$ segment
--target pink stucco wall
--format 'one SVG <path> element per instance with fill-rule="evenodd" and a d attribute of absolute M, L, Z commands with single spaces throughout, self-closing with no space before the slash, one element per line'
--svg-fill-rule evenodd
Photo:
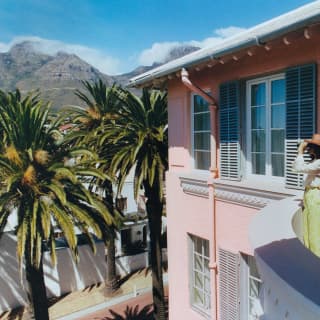
<path fill-rule="evenodd" d="M 181 83 L 179 79 L 169 81 L 168 91 L 169 111 L 169 171 L 167 175 L 167 206 L 168 228 L 168 246 L 170 305 L 169 312 L 170 319 L 203 319 L 203 317 L 191 309 L 189 301 L 189 276 L 188 243 L 187 238 L 189 233 L 214 241 L 212 218 L 214 211 L 216 215 L 216 243 L 210 248 L 221 247 L 230 251 L 252 254 L 248 239 L 248 225 L 258 210 L 221 201 L 215 201 L 214 205 L 210 204 L 208 198 L 190 195 L 183 192 L 180 184 L 179 175 L 192 173 L 191 144 L 191 131 L 190 108 L 191 96 L 189 91 Z M 205 89 L 210 89 L 212 95 L 218 100 L 218 89 L 220 84 L 227 81 L 239 79 L 248 79 L 281 72 L 288 67 L 313 62 L 320 63 L 320 36 L 314 35 L 310 41 L 300 37 L 287 46 L 280 40 L 271 44 L 271 51 L 267 51 L 262 47 L 255 47 L 252 58 L 245 53 L 239 55 L 239 61 L 229 60 L 223 65 L 219 64 L 210 69 L 206 68 L 200 71 L 190 71 L 190 77 L 194 83 Z M 320 128 L 320 116 L 317 117 L 318 128 Z M 318 70 L 318 83 L 320 83 L 320 74 Z M 318 96 L 320 97 L 320 86 L 318 86 Z M 209 253 L 214 255 L 214 251 Z"/>
<path fill-rule="evenodd" d="M 203 317 L 192 309 L 190 305 L 189 285 L 190 273 L 188 246 L 188 234 L 195 235 L 212 241 L 214 228 L 211 222 L 213 213 L 209 209 L 210 204 L 207 198 L 189 195 L 183 192 L 180 186 L 180 178 L 174 173 L 170 174 L 170 171 L 167 175 L 167 194 L 170 194 L 167 200 L 167 213 L 168 246 L 169 288 L 170 292 L 169 301 L 170 306 L 169 311 L 170 319 L 203 319 Z M 221 201 L 216 201 L 216 214 L 217 246 L 233 252 L 242 252 L 248 254 L 252 254 L 252 250 L 249 244 L 248 237 L 248 227 L 250 222 L 257 210 Z"/>
<path fill-rule="evenodd" d="M 169 107 L 168 111 L 169 125 L 169 145 L 170 143 L 169 152 L 169 158 L 170 168 L 175 171 L 187 170 L 191 170 L 191 161 L 189 151 L 189 147 L 191 143 L 190 136 L 190 113 L 186 110 L 188 110 L 187 106 L 190 106 L 190 100 L 191 98 L 188 91 L 186 91 L 184 86 L 179 83 L 175 83 L 173 87 L 169 92 Z"/>
<path fill-rule="evenodd" d="M 316 35 L 310 40 L 303 39 L 297 40 L 288 46 L 281 41 L 273 46 L 270 51 L 266 51 L 263 47 L 255 48 L 254 55 L 251 57 L 246 54 L 237 61 L 228 61 L 224 65 L 218 64 L 211 69 L 207 68 L 200 71 L 190 71 L 190 77 L 194 83 L 205 89 L 209 89 L 212 95 L 219 101 L 219 85 L 223 82 L 240 79 L 247 79 L 265 76 L 265 75 L 283 72 L 287 67 L 313 62 L 319 63 L 320 59 L 320 46 L 319 42 L 320 36 Z M 187 88 L 183 85 L 179 79 L 169 81 L 168 94 L 169 118 L 169 156 L 170 170 L 179 171 L 191 170 L 190 147 L 191 147 L 190 130 L 191 121 L 190 118 L 190 106 L 191 98 L 190 93 Z M 317 127 L 320 128 L 320 119 L 318 116 L 317 123 Z M 318 83 L 320 83 L 320 72 L 318 72 Z M 320 85 L 318 87 L 318 97 L 320 97 Z"/>
<path fill-rule="evenodd" d="M 190 308 L 189 297 L 189 267 L 188 244 L 188 233 L 199 236 L 206 239 L 210 239 L 210 235 L 211 229 L 207 224 L 210 219 L 209 203 L 206 198 L 189 196 L 182 192 L 179 179 L 176 175 L 168 173 L 167 176 L 167 194 L 173 195 L 167 198 L 167 211 L 171 213 L 167 215 L 168 251 L 168 256 L 171 256 L 168 260 L 169 289 L 170 293 L 169 297 L 170 313 L 169 315 L 170 319 L 204 319 L 199 315 Z"/>
<path fill-rule="evenodd" d="M 247 254 L 253 255 L 252 249 L 249 243 L 248 234 L 248 228 L 251 221 L 257 211 L 256 209 L 246 207 L 239 205 L 232 204 L 221 201 L 216 201 L 216 219 L 217 241 L 217 246 L 229 251 L 237 253 L 237 252 L 241 252 Z"/>

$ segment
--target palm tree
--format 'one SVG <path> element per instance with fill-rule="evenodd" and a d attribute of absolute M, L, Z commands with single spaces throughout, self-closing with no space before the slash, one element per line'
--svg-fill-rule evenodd
<path fill-rule="evenodd" d="M 165 319 L 165 302 L 163 286 L 162 269 L 161 238 L 161 228 L 163 208 L 163 188 L 164 174 L 168 164 L 167 108 L 167 103 L 166 94 L 158 91 L 149 91 L 144 88 L 141 99 L 124 89 L 118 88 L 116 90 L 119 99 L 123 105 L 119 110 L 119 120 L 106 130 L 104 139 L 108 139 L 119 147 L 112 161 L 112 166 L 114 173 L 118 173 L 120 181 L 120 189 L 128 173 L 133 169 L 134 171 L 134 191 L 136 198 L 140 188 L 143 188 L 147 199 L 146 204 L 151 244 L 151 258 L 154 312 L 155 319 Z"/>
<path fill-rule="evenodd" d="M 74 228 L 76 224 L 87 237 L 93 249 L 95 249 L 94 240 L 89 230 L 101 237 L 103 232 L 102 227 L 112 224 L 113 220 L 108 210 L 100 200 L 86 189 L 80 181 L 81 177 L 89 178 L 93 176 L 105 179 L 104 175 L 84 161 L 76 161 L 73 166 L 68 159 L 83 159 L 84 152 L 88 156 L 92 154 L 86 150 L 76 149 L 67 150 L 62 142 L 57 122 L 49 118 L 49 108 L 40 101 L 36 95 L 29 94 L 22 100 L 19 90 L 15 92 L 6 94 L 0 90 L 0 132 L 2 137 L 0 145 L 0 177 L 3 182 L 3 187 L 0 194 L 0 232 L 4 229 L 9 217 L 16 208 L 17 215 L 17 254 L 21 267 L 24 262 L 35 319 L 42 320 L 49 319 L 43 270 L 43 253 L 45 244 L 49 247 L 53 264 L 56 259 L 54 231 L 56 226 L 62 230 L 75 259 L 77 259 L 77 239 Z"/>
<path fill-rule="evenodd" d="M 98 154 L 99 158 L 96 164 L 99 169 L 107 174 L 109 168 L 115 146 L 105 143 L 102 149 L 99 141 L 105 130 L 105 125 L 113 123 L 117 120 L 118 116 L 116 112 L 119 102 L 113 92 L 115 87 L 107 87 L 102 80 L 92 83 L 86 81 L 82 81 L 87 93 L 78 90 L 74 93 L 86 104 L 86 107 L 72 106 L 64 109 L 63 114 L 67 115 L 73 126 L 65 140 L 74 145 L 84 145 Z M 120 287 L 116 276 L 116 266 L 115 257 L 116 253 L 115 244 L 116 233 L 114 231 L 119 225 L 121 219 L 118 211 L 115 207 L 113 199 L 114 195 L 112 182 L 109 178 L 103 180 L 95 178 L 91 181 L 91 187 L 100 192 L 103 196 L 104 202 L 115 219 L 116 224 L 109 231 L 105 236 L 107 237 L 107 267 L 106 284 L 107 294 L 112 293 Z"/>
<path fill-rule="evenodd" d="M 118 313 L 111 309 L 108 310 L 111 315 L 112 316 L 107 316 L 101 320 L 151 320 L 153 319 L 152 314 L 152 305 L 148 305 L 144 306 L 140 311 L 139 308 L 139 304 L 134 307 L 130 307 L 127 305 L 123 315 Z"/>

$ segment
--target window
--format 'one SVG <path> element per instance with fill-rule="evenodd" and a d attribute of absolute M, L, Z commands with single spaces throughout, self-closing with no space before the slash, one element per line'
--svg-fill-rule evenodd
<path fill-rule="evenodd" d="M 284 177 L 285 171 L 285 133 L 286 121 L 285 92 L 285 78 L 281 75 L 274 77 L 270 77 L 247 82 L 248 116 L 248 166 L 249 174 L 256 175 L 263 175 L 271 177 Z"/>
<path fill-rule="evenodd" d="M 241 180 L 243 176 L 270 180 L 283 183 L 289 188 L 303 189 L 303 174 L 292 172 L 292 163 L 296 156 L 298 142 L 311 136 L 316 130 L 316 124 L 317 88 L 316 83 L 317 75 L 316 64 L 312 63 L 288 68 L 282 74 L 246 81 L 246 92 L 242 95 L 242 80 L 230 81 L 220 84 L 219 93 L 219 114 L 220 178 L 230 180 Z M 246 107 L 242 109 L 242 96 L 246 97 Z M 246 127 L 245 133 L 240 129 Z M 246 165 L 241 164 L 245 158 Z"/>
<path fill-rule="evenodd" d="M 193 150 L 194 168 L 201 170 L 209 170 L 211 161 L 210 150 L 211 125 L 210 124 L 210 112 L 208 107 L 208 103 L 199 95 L 193 95 L 192 112 L 192 142 Z"/>
<path fill-rule="evenodd" d="M 238 253 L 234 253 L 225 249 L 219 248 L 218 250 L 219 264 L 219 270 L 218 274 L 219 278 L 220 314 L 220 319 L 237 320 L 257 320 L 262 313 L 259 297 L 262 282 L 259 276 L 254 257 Z"/>
<path fill-rule="evenodd" d="M 206 316 L 210 316 L 210 281 L 209 258 L 209 241 L 202 238 L 191 235 L 189 236 L 190 242 L 190 297 L 191 305 L 198 311 Z"/>
<path fill-rule="evenodd" d="M 223 179 L 236 180 L 240 180 L 242 175 L 241 173 L 240 156 L 240 95 L 239 90 L 240 86 L 238 81 L 232 81 L 220 85 L 219 100 L 219 106 L 218 110 L 219 114 L 219 135 L 220 153 L 219 151 L 220 159 L 220 177 Z"/>
<path fill-rule="evenodd" d="M 262 281 L 261 280 L 257 268 L 254 257 L 252 256 L 242 255 L 242 261 L 241 284 L 241 293 L 242 291 L 240 302 L 241 300 L 241 319 L 250 320 L 255 320 L 259 319 L 260 306 L 259 295 Z"/>

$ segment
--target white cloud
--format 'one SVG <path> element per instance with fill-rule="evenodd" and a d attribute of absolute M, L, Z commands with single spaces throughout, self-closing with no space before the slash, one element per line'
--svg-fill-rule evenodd
<path fill-rule="evenodd" d="M 234 26 L 230 26 L 230 27 L 216 29 L 214 32 L 214 33 L 223 38 L 227 38 L 235 35 L 246 30 L 245 28 L 238 27 Z"/>
<path fill-rule="evenodd" d="M 145 50 L 140 54 L 139 58 L 139 62 L 143 65 L 151 65 L 155 62 L 163 62 L 172 48 L 177 47 L 183 43 L 175 42 L 163 42 L 161 43 L 154 43 L 151 48 Z"/>
<path fill-rule="evenodd" d="M 171 50 L 176 47 L 183 45 L 190 45 L 202 48 L 209 47 L 213 46 L 218 44 L 225 39 L 235 35 L 241 32 L 247 30 L 239 27 L 231 26 L 229 27 L 217 29 L 213 32 L 214 36 L 206 38 L 200 41 L 196 40 L 192 40 L 185 42 L 170 42 L 154 43 L 151 48 L 146 49 L 141 52 L 138 59 L 140 64 L 145 65 L 151 65 L 155 62 L 164 62 L 164 61 Z"/>
<path fill-rule="evenodd" d="M 0 52 L 6 52 L 11 48 L 11 44 L 9 43 L 10 44 L 0 42 Z"/>
<path fill-rule="evenodd" d="M 4 43 L 0 42 L 0 52 L 7 52 L 15 44 L 19 43 L 23 41 L 31 41 L 33 45 L 35 50 L 44 53 L 51 55 L 55 55 L 58 51 L 63 51 L 70 54 L 75 54 L 81 58 L 101 71 L 107 74 L 115 74 L 119 73 L 120 69 L 120 60 L 116 58 L 106 54 L 100 50 L 77 44 L 71 44 L 56 40 L 43 39 L 43 38 L 31 36 L 24 36 L 20 37 L 16 37 L 8 43 Z"/>
<path fill-rule="evenodd" d="M 192 40 L 184 42 L 180 42 L 176 41 L 172 42 L 156 42 L 149 48 L 144 50 L 137 56 L 133 56 L 126 61 L 120 61 L 120 59 L 109 55 L 102 51 L 97 49 L 78 44 L 72 44 L 56 40 L 46 39 L 34 36 L 23 36 L 15 37 L 9 43 L 0 42 L 0 52 L 8 52 L 12 46 L 23 41 L 31 41 L 34 47 L 34 49 L 40 52 L 53 55 L 60 51 L 72 54 L 75 54 L 104 73 L 111 75 L 118 74 L 123 71 L 124 66 L 128 66 L 128 69 L 138 63 L 141 65 L 151 65 L 155 62 L 162 62 L 166 59 L 168 54 L 172 49 L 181 45 L 190 45 L 202 48 L 214 46 L 223 40 L 245 30 L 246 29 L 233 26 L 217 29 L 213 31 L 213 36 L 200 40 Z"/>

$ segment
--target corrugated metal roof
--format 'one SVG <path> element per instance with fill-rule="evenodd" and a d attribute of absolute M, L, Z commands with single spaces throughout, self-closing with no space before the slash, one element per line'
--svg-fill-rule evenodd
<path fill-rule="evenodd" d="M 201 49 L 178 59 L 174 60 L 154 69 L 130 79 L 129 86 L 133 87 L 145 84 L 153 80 L 170 74 L 178 71 L 182 68 L 190 67 L 212 59 L 216 59 L 223 56 L 255 45 L 259 45 L 292 31 L 320 22 L 320 0 L 318 0 L 260 24 L 225 40 L 215 46 Z"/>

